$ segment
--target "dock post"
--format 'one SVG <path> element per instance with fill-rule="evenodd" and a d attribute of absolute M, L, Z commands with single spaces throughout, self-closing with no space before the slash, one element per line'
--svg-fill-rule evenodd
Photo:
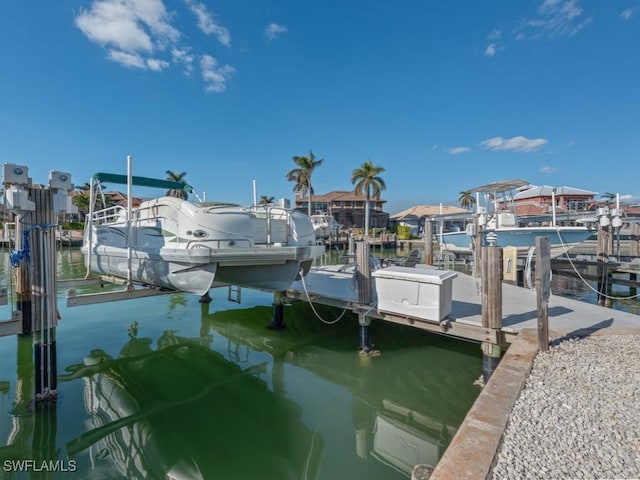
<path fill-rule="evenodd" d="M 631 226 L 630 250 L 631 257 L 640 257 L 640 223 L 632 223 Z"/>
<path fill-rule="evenodd" d="M 498 364 L 501 354 L 500 335 L 502 324 L 502 277 L 503 251 L 501 247 L 493 246 L 485 246 L 476 250 L 482 252 L 480 256 L 482 260 L 481 271 L 482 313 L 482 326 L 496 331 L 496 344 L 488 342 L 482 342 L 483 362 L 483 378 L 485 385 Z"/>
<path fill-rule="evenodd" d="M 430 220 L 425 219 L 424 232 L 424 246 L 425 248 L 424 263 L 428 265 L 433 265 L 433 228 Z"/>
<path fill-rule="evenodd" d="M 56 296 L 56 258 L 53 195 L 51 189 L 32 189 L 31 193 L 35 206 L 35 227 L 33 234 L 32 256 L 31 261 L 33 266 L 32 301 L 34 324 L 35 388 L 36 401 L 56 401 L 57 395 L 57 362 L 56 331 L 58 316 Z"/>
<path fill-rule="evenodd" d="M 551 289 L 550 243 L 547 237 L 536 237 L 535 242 L 536 254 L 535 277 L 535 281 L 537 301 L 537 314 L 538 344 L 540 351 L 547 351 L 549 342 L 548 323 L 548 305 Z"/>
<path fill-rule="evenodd" d="M 355 253 L 355 240 L 353 234 L 350 234 L 348 238 L 348 252 L 347 250 L 348 255 L 354 255 Z"/>
<path fill-rule="evenodd" d="M 31 284 L 29 274 L 29 267 L 26 261 L 20 261 L 15 267 L 15 275 L 16 283 L 15 287 L 16 295 L 16 309 L 22 313 L 22 334 L 31 334 L 33 330 L 32 328 L 31 297 Z M 25 237 L 25 224 L 27 220 L 24 213 L 16 214 L 15 227 L 15 252 L 22 252 L 26 248 L 25 241 L 29 242 Z"/>
<path fill-rule="evenodd" d="M 597 233 L 597 256 L 596 261 L 601 263 L 597 268 L 598 281 L 597 288 L 597 304 L 602 306 L 604 305 L 608 287 L 607 282 L 608 277 L 607 266 L 608 259 L 609 231 L 609 227 L 600 224 Z"/>
<path fill-rule="evenodd" d="M 480 225 L 477 216 L 474 220 L 475 230 L 475 235 L 473 239 L 473 255 L 474 267 L 473 269 L 474 277 L 482 277 L 482 225 Z"/>
<path fill-rule="evenodd" d="M 285 297 L 284 292 L 278 291 L 274 292 L 273 310 L 273 314 L 271 323 L 266 327 L 275 330 L 281 330 L 285 328 L 284 319 L 284 301 Z"/>
<path fill-rule="evenodd" d="M 356 283 L 358 295 L 358 303 L 360 308 L 369 308 L 371 301 L 371 278 L 370 255 L 370 248 L 369 243 L 365 240 L 360 240 L 355 243 L 356 249 Z M 360 330 L 360 354 L 366 354 L 370 353 L 372 349 L 372 345 L 370 332 L 371 324 L 370 318 L 364 314 L 360 313 L 358 314 Z"/>

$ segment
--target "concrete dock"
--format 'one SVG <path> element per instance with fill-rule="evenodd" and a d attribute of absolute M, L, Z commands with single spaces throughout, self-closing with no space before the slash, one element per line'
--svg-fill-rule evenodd
<path fill-rule="evenodd" d="M 482 306 L 480 279 L 457 271 L 457 277 L 453 280 L 451 313 L 444 320 L 424 319 L 378 311 L 373 305 L 366 313 L 370 317 L 407 325 L 425 330 L 475 341 L 493 341 L 492 332 L 482 326 Z M 640 316 L 551 294 L 548 306 L 549 326 L 550 331 L 567 331 L 583 329 L 620 328 L 640 328 Z M 294 283 L 286 292 L 287 297 L 345 308 L 353 308 L 357 305 L 358 297 L 357 286 L 354 280 L 353 270 L 344 266 L 331 265 L 322 267 L 314 267 L 305 278 Z M 503 283 L 502 300 L 502 343 L 510 344 L 515 340 L 520 331 L 537 327 L 537 308 L 536 291 Z"/>
<path fill-rule="evenodd" d="M 451 312 L 442 320 L 417 319 L 413 317 L 379 312 L 374 304 L 365 313 L 372 318 L 400 323 L 425 330 L 481 342 L 496 341 L 509 346 L 498 365 L 463 422 L 445 453 L 436 466 L 416 465 L 411 480 L 485 479 L 489 478 L 511 412 L 526 382 L 538 352 L 537 323 L 537 295 L 533 290 L 502 283 L 502 316 L 501 339 L 491 338 L 492 332 L 482 326 L 482 304 L 480 279 L 458 272 L 452 284 Z M 571 336 L 602 335 L 640 335 L 640 316 L 551 294 L 548 304 L 549 335 L 551 340 Z M 357 304 L 358 298 L 357 286 L 352 269 L 347 266 L 314 267 L 305 278 L 293 284 L 285 296 L 361 311 Z M 594 443 L 602 440 L 594 437 Z"/>

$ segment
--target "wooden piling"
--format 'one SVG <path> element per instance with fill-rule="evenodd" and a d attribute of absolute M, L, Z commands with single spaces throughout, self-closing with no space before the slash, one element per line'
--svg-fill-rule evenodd
<path fill-rule="evenodd" d="M 16 309 L 22 313 L 22 334 L 31 334 L 33 330 L 32 323 L 31 283 L 29 273 L 29 264 L 25 261 L 21 261 L 14 267 L 15 275 Z M 31 212 L 25 212 L 16 216 L 15 223 L 15 251 L 22 252 L 26 247 L 25 242 L 28 243 L 28 238 L 25 238 L 24 232 L 32 222 L 32 216 Z"/>
<path fill-rule="evenodd" d="M 433 227 L 431 222 L 427 219 L 424 226 L 424 263 L 428 265 L 433 265 Z"/>
<path fill-rule="evenodd" d="M 369 310 L 371 301 L 371 277 L 370 254 L 370 247 L 367 241 L 361 240 L 355 242 L 356 252 L 356 273 L 355 278 L 358 295 L 358 303 L 360 308 Z M 370 318 L 364 313 L 358 313 L 360 330 L 360 352 L 367 354 L 372 351 L 372 345 L 370 331 Z"/>
<path fill-rule="evenodd" d="M 500 342 L 500 331 L 502 327 L 502 277 L 503 251 L 501 247 L 491 246 L 486 246 L 476 250 L 481 253 L 480 258 L 482 259 L 481 272 L 482 316 L 482 326 L 494 330 L 496 333 L 497 342 Z M 497 366 L 501 355 L 501 345 L 488 342 L 482 342 L 483 362 L 483 380 L 486 383 Z"/>
<path fill-rule="evenodd" d="M 275 291 L 273 294 L 274 299 L 272 305 L 273 309 L 272 322 L 266 327 L 275 330 L 281 330 L 286 328 L 284 321 L 284 304 L 285 298 L 284 292 L 279 291 Z"/>
<path fill-rule="evenodd" d="M 597 290 L 597 305 L 604 305 L 608 287 L 607 283 L 608 275 L 607 266 L 609 250 L 608 251 L 609 241 L 609 228 L 605 226 L 599 226 L 597 233 L 597 253 L 596 260 L 601 263 L 597 268 L 598 279 Z"/>
<path fill-rule="evenodd" d="M 640 257 L 640 223 L 632 223 L 631 226 L 630 250 L 630 255 L 633 257 Z"/>
<path fill-rule="evenodd" d="M 475 230 L 475 234 L 473 240 L 473 257 L 474 265 L 473 272 L 475 277 L 481 277 L 482 263 L 482 225 L 480 225 L 477 216 L 474 220 Z"/>
<path fill-rule="evenodd" d="M 535 279 L 537 302 L 537 314 L 538 344 L 540 351 L 547 351 L 549 343 L 548 320 L 548 302 L 550 297 L 551 287 L 550 243 L 547 237 L 536 237 L 535 242 L 536 253 L 535 274 Z"/>
<path fill-rule="evenodd" d="M 51 189 L 31 189 L 31 197 L 35 205 L 34 219 L 35 227 L 32 233 L 31 257 L 32 269 L 32 301 L 34 340 L 36 401 L 54 401 L 57 396 L 57 368 L 56 331 L 58 316 L 56 296 L 56 245 L 54 224 L 55 218 L 53 203 L 53 193 Z"/>

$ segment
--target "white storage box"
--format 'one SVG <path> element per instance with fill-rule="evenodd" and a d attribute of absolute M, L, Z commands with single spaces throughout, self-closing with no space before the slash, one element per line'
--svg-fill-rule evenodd
<path fill-rule="evenodd" d="M 374 278 L 378 301 L 378 310 L 390 313 L 409 316 L 434 321 L 440 321 L 452 312 L 452 289 L 453 279 L 458 275 L 454 272 L 423 268 L 416 268 L 395 266 L 374 271 L 372 275 Z"/>

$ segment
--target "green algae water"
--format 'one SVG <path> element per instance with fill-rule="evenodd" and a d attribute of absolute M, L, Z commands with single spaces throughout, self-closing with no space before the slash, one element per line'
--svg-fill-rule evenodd
<path fill-rule="evenodd" d="M 212 303 L 200 303 L 197 296 L 180 293 L 90 306 L 66 307 L 64 290 L 57 297 L 61 317 L 56 330 L 57 346 L 58 400 L 56 406 L 33 406 L 34 387 L 33 340 L 30 336 L 0 338 L 0 478 L 155 479 L 407 479 L 415 463 L 436 464 L 480 391 L 472 384 L 482 373 L 480 345 L 455 340 L 406 327 L 373 320 L 371 337 L 380 356 L 366 358 L 358 356 L 358 317 L 348 313 L 332 326 L 321 321 L 307 303 L 299 302 L 285 308 L 285 331 L 266 329 L 272 317 L 272 294 L 242 289 L 242 304 L 227 301 L 227 288 L 211 290 Z M 58 250 L 58 278 L 82 278 L 85 272 L 80 251 L 66 248 Z M 316 305 L 317 313 L 327 321 L 339 317 L 341 310 Z M 0 260 L 3 283 L 8 283 L 9 262 L 4 255 Z M 11 305 L 0 307 L 1 318 L 10 318 Z"/>

